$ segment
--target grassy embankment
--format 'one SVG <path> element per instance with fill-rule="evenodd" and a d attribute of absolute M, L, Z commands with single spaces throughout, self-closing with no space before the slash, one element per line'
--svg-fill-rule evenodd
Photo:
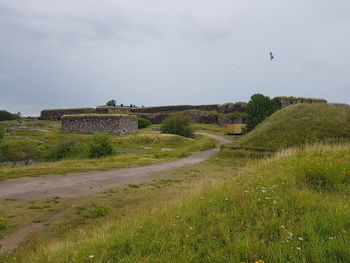
<path fill-rule="evenodd" d="M 48 152 L 52 150 L 63 141 L 69 142 L 74 141 L 76 145 L 73 151 L 66 158 L 55 161 L 51 161 L 39 162 L 32 165 L 0 165 L 0 180 L 7 178 L 13 178 L 25 176 L 37 176 L 47 174 L 62 174 L 70 172 L 77 172 L 103 170 L 118 168 L 133 167 L 146 165 L 158 162 L 168 161 L 187 156 L 194 152 L 206 150 L 215 147 L 215 141 L 204 136 L 198 136 L 194 139 L 190 139 L 174 135 L 150 134 L 136 134 L 124 136 L 111 136 L 111 140 L 116 151 L 115 155 L 103 158 L 95 159 L 88 159 L 88 152 L 87 148 L 91 135 L 64 133 L 59 127 L 59 122 L 47 121 L 22 121 L 22 123 L 14 122 L 9 122 L 1 124 L 10 131 L 4 138 L 3 142 L 29 141 L 37 144 Z"/>
<path fill-rule="evenodd" d="M 313 105 L 307 104 L 298 104 L 296 105 L 287 107 L 276 112 L 256 127 L 257 128 L 233 144 L 241 146 L 280 149 L 301 145 L 310 144 L 322 141 L 334 142 L 349 141 L 350 137 L 350 105 L 322 104 L 317 104 Z"/>
<path fill-rule="evenodd" d="M 281 152 L 274 157 L 249 167 L 238 174 L 231 168 L 238 167 L 234 160 L 222 153 L 208 162 L 194 167 L 175 172 L 184 179 L 193 174 L 207 179 L 186 190 L 186 195 L 181 189 L 181 183 L 175 183 L 176 187 L 172 187 L 154 194 L 147 194 L 145 199 L 119 210 L 119 216 L 107 216 L 83 227 L 69 231 L 54 238 L 48 234 L 40 236 L 21 248 L 11 255 L 3 256 L 3 260 L 13 260 L 13 262 L 245 262 L 260 260 L 267 262 L 347 262 L 350 256 L 350 206 L 349 202 L 350 190 L 350 145 L 336 146 L 315 145 L 303 150 L 292 149 Z M 138 191 L 146 194 L 149 185 L 130 189 L 136 196 Z"/>

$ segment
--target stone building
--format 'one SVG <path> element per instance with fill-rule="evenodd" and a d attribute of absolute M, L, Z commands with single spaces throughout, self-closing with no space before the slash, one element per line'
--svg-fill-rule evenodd
<path fill-rule="evenodd" d="M 133 115 L 111 114 L 86 114 L 84 115 L 66 115 L 62 116 L 62 129 L 67 132 L 79 133 L 90 134 L 101 132 L 105 132 L 110 134 L 119 135 L 124 135 L 138 132 L 138 121 L 137 116 Z"/>

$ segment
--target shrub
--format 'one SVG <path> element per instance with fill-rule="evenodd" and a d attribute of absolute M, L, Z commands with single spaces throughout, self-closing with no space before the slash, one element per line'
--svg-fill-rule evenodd
<path fill-rule="evenodd" d="M 20 119 L 20 115 L 18 114 L 13 114 L 9 112 L 4 110 L 0 110 L 0 121 L 15 120 L 16 120 Z"/>
<path fill-rule="evenodd" d="M 162 134 L 163 133 L 172 134 L 176 134 L 182 136 L 192 138 L 194 137 L 192 125 L 191 127 L 191 123 L 192 124 L 190 119 L 188 116 L 179 114 L 174 114 L 165 119 L 160 128 Z"/>
<path fill-rule="evenodd" d="M 61 141 L 60 143 L 53 147 L 52 152 L 51 150 L 51 155 L 50 159 L 57 160 L 67 158 L 79 158 L 88 157 L 88 150 L 86 144 L 81 143 L 76 139 L 72 138 L 68 138 Z"/>
<path fill-rule="evenodd" d="M 138 121 L 138 128 L 141 129 L 145 128 L 151 125 L 152 123 L 147 119 L 143 118 L 139 118 Z"/>
<path fill-rule="evenodd" d="M 116 106 L 116 100 L 113 99 L 109 100 L 106 104 L 107 106 L 114 107 Z"/>
<path fill-rule="evenodd" d="M 89 148 L 90 157 L 93 158 L 98 158 L 110 155 L 112 155 L 114 152 L 113 146 L 109 135 L 105 133 L 97 133 L 93 135 L 92 140 L 90 143 Z"/>
<path fill-rule="evenodd" d="M 334 156 L 324 156 L 320 155 L 320 156 L 303 157 L 298 160 L 299 163 L 297 167 L 297 175 L 301 181 L 306 182 L 310 186 L 315 189 L 321 191 L 325 190 L 329 191 L 336 190 L 342 190 L 347 188 L 350 183 L 350 164 L 345 160 L 343 160 Z"/>
<path fill-rule="evenodd" d="M 43 147 L 33 142 L 23 141 L 9 141 L 1 144 L 0 147 L 0 161 L 5 162 L 10 162 L 14 163 L 23 162 L 27 164 L 31 161 L 39 161 L 45 159 L 47 156 L 49 151 Z"/>
<path fill-rule="evenodd" d="M 260 123 L 276 111 L 278 110 L 278 106 L 276 102 L 268 97 L 261 94 L 253 94 L 255 95 L 251 96 L 250 100 L 247 105 L 246 111 L 248 116 L 247 119 L 246 130 L 247 132 L 251 131 Z"/>
<path fill-rule="evenodd" d="M 92 219 L 105 216 L 108 214 L 108 208 L 104 207 L 100 206 L 102 207 L 97 207 L 90 209 L 87 216 L 85 217 L 90 218 L 94 218 Z"/>

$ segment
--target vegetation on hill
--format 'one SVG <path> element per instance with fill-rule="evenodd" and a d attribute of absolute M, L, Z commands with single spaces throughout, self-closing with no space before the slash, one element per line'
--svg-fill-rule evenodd
<path fill-rule="evenodd" d="M 260 123 L 276 111 L 278 110 L 278 106 L 276 102 L 268 97 L 261 94 L 254 94 L 250 99 L 246 107 L 247 119 L 246 127 L 246 131 L 249 132 L 251 131 Z"/>
<path fill-rule="evenodd" d="M 160 128 L 161 132 L 161 133 L 170 134 L 174 134 L 190 138 L 193 138 L 194 136 L 192 125 L 192 123 L 189 117 L 185 115 L 179 114 L 173 114 L 168 117 L 168 118 L 164 120 Z"/>
<path fill-rule="evenodd" d="M 18 114 L 13 114 L 9 112 L 4 110 L 0 110 L 0 121 L 14 120 L 18 120 L 20 119 L 20 115 Z"/>
<path fill-rule="evenodd" d="M 348 261 L 350 254 L 349 246 L 350 238 L 350 208 L 349 203 L 350 145 L 336 146 L 317 145 L 303 150 L 288 150 L 280 153 L 274 158 L 251 165 L 234 178 L 230 178 L 234 173 L 232 169 L 237 166 L 237 158 L 232 159 L 224 156 L 214 158 L 209 164 L 204 164 L 179 171 L 184 178 L 199 173 L 204 177 L 210 175 L 212 179 L 220 176 L 224 183 L 217 183 L 214 187 L 208 181 L 191 188 L 190 194 L 181 199 L 170 190 L 172 202 L 163 203 L 162 198 L 167 191 L 158 192 L 153 196 L 147 195 L 151 200 L 133 208 L 128 216 L 107 216 L 92 222 L 90 226 L 74 229 L 55 238 L 40 237 L 11 254 L 3 255 L 4 260 L 9 259 L 13 262 L 107 262 L 269 262 L 277 263 L 282 262 L 302 263 L 307 262 L 339 263 Z M 337 187 L 320 187 L 319 182 L 309 179 L 318 174 L 328 174 L 330 179 L 340 172 L 344 173 L 344 180 L 336 182 Z M 333 185 L 332 178 L 324 185 Z M 146 190 L 140 189 L 141 193 L 146 194 Z"/>
<path fill-rule="evenodd" d="M 259 125 L 251 132 L 241 138 L 236 144 L 242 146 L 258 147 L 267 148 L 278 149 L 302 145 L 308 143 L 313 143 L 321 141 L 329 141 L 350 140 L 350 105 L 324 104 L 298 104 L 290 106 L 276 112 Z"/>

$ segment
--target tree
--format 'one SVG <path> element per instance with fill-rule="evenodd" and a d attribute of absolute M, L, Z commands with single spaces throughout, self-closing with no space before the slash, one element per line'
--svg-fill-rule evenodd
<path fill-rule="evenodd" d="M 192 123 L 188 116 L 180 114 L 174 114 L 165 119 L 160 128 L 162 134 L 163 133 L 172 134 L 176 134 L 182 136 L 192 138 L 194 137 L 193 130 L 192 126 L 191 125 Z"/>
<path fill-rule="evenodd" d="M 114 107 L 116 106 L 116 100 L 113 99 L 109 100 L 106 104 L 107 106 Z"/>
<path fill-rule="evenodd" d="M 269 96 L 265 96 L 262 94 L 253 94 L 255 95 L 251 96 L 250 100 L 247 105 L 246 112 L 248 116 L 247 118 L 246 131 L 248 132 L 252 130 L 260 123 L 276 111 L 278 110 L 278 106 L 276 102 L 268 97 Z"/>
<path fill-rule="evenodd" d="M 20 119 L 20 115 L 16 114 L 13 114 L 9 112 L 4 110 L 0 110 L 0 121 L 15 120 L 16 120 Z"/>

